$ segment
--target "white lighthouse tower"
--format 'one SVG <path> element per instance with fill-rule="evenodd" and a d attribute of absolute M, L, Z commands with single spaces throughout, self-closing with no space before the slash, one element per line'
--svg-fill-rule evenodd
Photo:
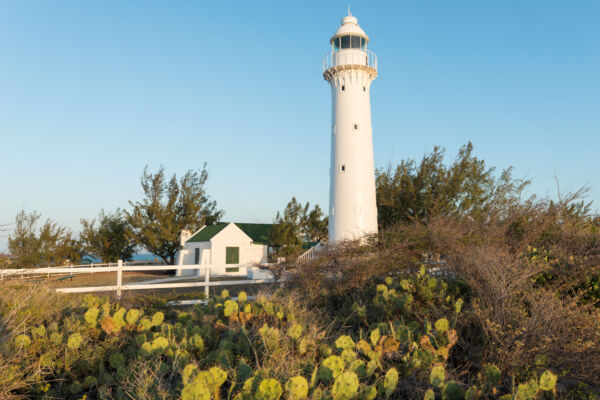
<path fill-rule="evenodd" d="M 358 24 L 358 19 L 350 14 L 343 18 L 340 26 L 331 39 L 331 53 L 325 56 L 323 62 L 323 77 L 330 83 L 332 96 L 331 157 L 330 180 L 329 232 L 329 242 L 351 239 L 357 239 L 377 232 L 377 216 L 375 186 L 370 101 L 370 85 L 377 75 L 377 62 L 376 55 L 367 49 L 369 38 Z"/>

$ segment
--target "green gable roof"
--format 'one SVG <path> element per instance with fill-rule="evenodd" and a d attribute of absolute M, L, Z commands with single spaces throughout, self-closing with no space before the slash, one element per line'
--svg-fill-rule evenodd
<path fill-rule="evenodd" d="M 220 223 L 210 226 L 206 226 L 188 240 L 188 242 L 201 242 L 208 241 L 226 227 L 229 223 Z"/>
<path fill-rule="evenodd" d="M 237 226 L 252 239 L 255 244 L 270 244 L 270 235 L 273 225 L 271 224 L 247 223 L 235 223 L 236 227 Z"/>
<path fill-rule="evenodd" d="M 243 223 L 233 223 L 237 226 L 247 235 L 250 237 L 255 244 L 268 244 L 271 230 L 273 225 L 271 224 Z M 224 222 L 205 227 L 190 238 L 187 242 L 201 242 L 208 241 L 211 239 L 226 227 L 230 223 Z"/>

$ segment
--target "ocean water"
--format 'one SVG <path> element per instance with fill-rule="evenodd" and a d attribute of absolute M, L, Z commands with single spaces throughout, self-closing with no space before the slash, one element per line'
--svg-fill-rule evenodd
<path fill-rule="evenodd" d="M 152 262 L 150 261 L 157 262 L 162 262 L 161 258 L 151 253 L 138 253 L 133 256 L 133 261 L 145 261 Z M 101 260 L 93 257 L 87 256 L 86 256 L 82 259 L 82 263 L 101 263 Z"/>

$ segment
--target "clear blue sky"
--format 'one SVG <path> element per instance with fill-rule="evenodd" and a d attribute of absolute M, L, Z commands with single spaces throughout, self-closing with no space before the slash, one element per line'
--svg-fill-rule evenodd
<path fill-rule="evenodd" d="M 145 165 L 154 170 L 164 163 L 168 172 L 181 174 L 209 162 L 209 193 L 226 212 L 225 220 L 268 223 L 293 195 L 326 208 L 328 194 L 330 91 L 321 74 L 321 58 L 329 49 L 328 41 L 346 12 L 347 1 L 275 2 L 117 1 L 0 1 L 0 223 L 12 221 L 19 210 L 36 211 L 78 231 L 80 217 L 93 218 L 101 208 L 112 211 L 142 197 L 138 179 Z M 472 140 L 476 154 L 500 169 L 513 165 L 517 176 L 534 180 L 530 192 L 553 197 L 556 191 L 553 176 L 556 171 L 565 190 L 592 185 L 591 199 L 600 204 L 600 7 L 599 1 L 439 1 L 351 2 L 352 11 L 371 39 L 370 48 L 379 55 L 379 76 L 372 87 L 372 110 L 376 167 L 395 164 L 404 158 L 419 158 L 438 144 L 445 147 L 451 159 L 462 144 Z M 0 251 L 6 248 L 6 238 L 0 240 Z"/>

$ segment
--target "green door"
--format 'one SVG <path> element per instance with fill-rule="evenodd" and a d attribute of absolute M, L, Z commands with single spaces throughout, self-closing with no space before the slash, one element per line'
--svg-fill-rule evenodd
<path fill-rule="evenodd" d="M 239 247 L 226 247 L 226 264 L 239 264 Z"/>

